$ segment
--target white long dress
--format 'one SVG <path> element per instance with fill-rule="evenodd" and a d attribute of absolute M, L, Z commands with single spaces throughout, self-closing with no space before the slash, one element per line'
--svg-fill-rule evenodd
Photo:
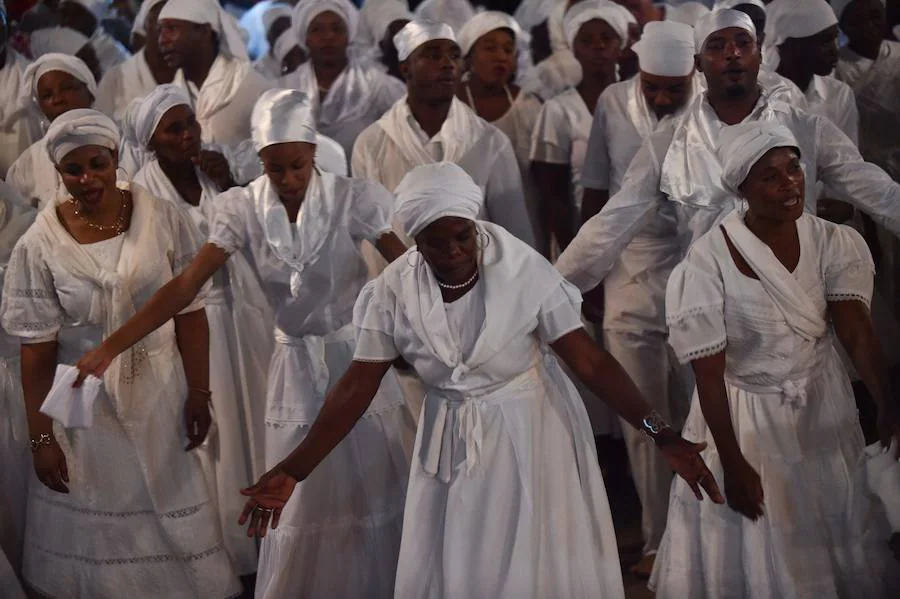
<path fill-rule="evenodd" d="M 232 597 L 241 591 L 223 544 L 215 504 L 207 489 L 198 455 L 186 452 L 183 411 L 187 385 L 171 321 L 115 360 L 105 374 L 103 389 L 94 406 L 93 428 L 68 430 L 54 422 L 54 434 L 66 458 L 70 480 L 68 494 L 55 493 L 32 477 L 26 526 L 24 576 L 29 585 L 44 595 L 57 598 L 162 597 L 183 599 Z M 29 343 L 58 340 L 58 363 L 71 365 L 134 314 L 135 310 L 192 258 L 200 240 L 197 232 L 175 207 L 132 185 L 133 209 L 129 230 L 122 235 L 94 244 L 80 245 L 67 232 L 54 209 L 43 210 L 13 251 L 5 282 L 2 305 L 2 323 L 5 330 Z M 185 309 L 187 313 L 202 308 L 202 299 Z"/>
<path fill-rule="evenodd" d="M 372 183 L 316 172 L 311 181 L 296 224 L 292 226 L 278 197 L 265 175 L 244 188 L 234 188 L 215 199 L 216 217 L 211 227 L 210 242 L 232 254 L 242 250 L 256 269 L 275 312 L 275 349 L 269 371 L 266 404 L 266 465 L 270 468 L 286 457 L 306 436 L 321 407 L 328 389 L 345 373 L 353 357 L 356 336 L 352 324 L 353 304 L 366 279 L 366 268 L 358 249 L 363 239 L 373 242 L 390 229 L 392 198 L 383 188 Z M 262 543 L 256 589 L 258 598 L 309 597 L 390 597 L 393 591 L 414 425 L 393 372 L 386 377 L 372 405 L 346 439 L 298 486 L 283 512 L 278 528 L 268 532 Z"/>
<path fill-rule="evenodd" d="M 220 520 L 227 549 L 239 576 L 256 572 L 258 557 L 255 542 L 237 522 L 245 503 L 239 491 L 255 482 L 264 472 L 264 404 L 267 370 L 274 344 L 272 332 L 273 314 L 254 272 L 242 254 L 234 254 L 214 276 L 205 301 L 210 333 L 210 388 L 216 424 L 215 437 L 207 441 L 208 473 L 218 500 Z M 203 191 L 199 206 L 193 206 L 184 201 L 155 158 L 141 169 L 133 181 L 157 197 L 173 203 L 189 216 L 203 236 L 209 236 L 209 223 L 214 219 L 217 188 L 203 173 L 197 172 Z"/>
<path fill-rule="evenodd" d="M 724 505 L 696 501 L 687 485 L 678 478 L 672 487 L 668 523 L 651 581 L 658 599 L 719 599 L 777 597 L 784 599 L 841 599 L 896 597 L 899 586 L 888 591 L 885 575 L 899 570 L 890 564 L 887 528 L 859 477 L 863 440 L 850 381 L 835 348 L 836 339 L 827 322 L 827 301 L 870 301 L 874 270 L 866 244 L 854 230 L 804 214 L 797 222 L 801 251 L 798 267 L 791 274 L 757 238 L 754 256 L 766 267 L 753 269 L 763 277 L 783 278 L 786 289 L 811 310 L 789 310 L 785 301 L 775 301 L 771 284 L 743 275 L 736 267 L 719 226 L 697 241 L 668 281 L 667 308 L 671 344 L 683 362 L 726 351 L 725 385 L 732 421 L 742 453 L 761 478 L 765 499 L 763 516 L 756 524 Z M 688 440 L 710 444 L 702 456 L 722 489 L 724 469 L 696 395 L 683 434 Z M 819 337 L 800 332 L 803 320 L 823 320 Z M 726 226 L 743 216 L 735 211 L 724 222 Z"/>
<path fill-rule="evenodd" d="M 412 248 L 363 289 L 355 308 L 354 322 L 360 330 L 355 359 L 386 362 L 402 355 L 428 387 L 417 434 L 406 504 L 395 598 L 417 598 L 624 598 L 615 536 L 590 426 L 581 399 L 546 345 L 580 327 L 580 295 L 540 255 L 500 227 L 478 221 L 487 238 L 481 265 L 481 281 L 464 297 L 451 304 L 444 303 L 434 275 Z"/>

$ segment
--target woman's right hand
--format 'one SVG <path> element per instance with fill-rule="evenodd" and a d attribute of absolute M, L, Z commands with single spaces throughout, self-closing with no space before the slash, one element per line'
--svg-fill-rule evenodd
<path fill-rule="evenodd" d="M 271 521 L 271 528 L 275 529 L 279 522 L 282 510 L 291 496 L 298 481 L 279 464 L 263 475 L 257 483 L 251 487 L 241 490 L 241 494 L 248 498 L 238 523 L 242 526 L 249 521 L 248 537 L 258 536 L 264 538 Z"/>
<path fill-rule="evenodd" d="M 36 475 L 41 482 L 51 490 L 61 493 L 70 493 L 66 485 L 69 481 L 66 459 L 64 454 L 51 434 L 51 444 L 39 446 L 33 454 L 33 462 Z"/>
<path fill-rule="evenodd" d="M 117 356 L 115 353 L 107 348 L 105 343 L 83 355 L 81 359 L 77 362 L 76 367 L 80 371 L 73 385 L 76 388 L 81 387 L 87 376 L 91 375 L 101 379 L 111 363 Z"/>
<path fill-rule="evenodd" d="M 724 488 L 728 507 L 754 521 L 764 515 L 763 509 L 764 495 L 760 477 L 753 467 L 742 457 L 731 464 L 723 464 L 724 470 Z"/>

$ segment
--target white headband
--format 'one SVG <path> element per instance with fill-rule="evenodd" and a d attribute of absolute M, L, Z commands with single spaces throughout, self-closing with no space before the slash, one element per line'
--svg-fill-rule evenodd
<path fill-rule="evenodd" d="M 303 142 L 316 144 L 317 138 L 313 110 L 309 99 L 306 94 L 298 90 L 286 89 L 272 89 L 263 93 L 254 106 L 251 117 L 252 140 L 257 153 L 268 146 L 282 143 Z"/>
<path fill-rule="evenodd" d="M 198 24 L 208 24 L 219 37 L 220 50 L 227 55 L 241 59 L 248 59 L 246 45 L 240 27 L 236 20 L 221 7 L 216 0 L 169 0 L 158 16 L 160 21 L 167 19 L 187 21 Z"/>
<path fill-rule="evenodd" d="M 458 34 L 458 40 L 463 56 L 467 56 L 479 39 L 494 30 L 505 29 L 512 31 L 517 47 L 524 34 L 521 28 L 514 18 L 505 13 L 497 11 L 486 11 L 477 14 L 462 27 Z"/>
<path fill-rule="evenodd" d="M 724 127 L 720 135 L 718 154 L 723 167 L 722 174 L 723 185 L 734 194 L 740 195 L 739 187 L 746 179 L 750 171 L 763 155 L 773 148 L 786 147 L 796 148 L 799 154 L 799 146 L 792 132 L 782 125 L 775 122 L 756 120 L 755 121 Z"/>
<path fill-rule="evenodd" d="M 71 28 L 58 26 L 49 28 L 39 29 L 31 33 L 29 37 L 29 46 L 32 58 L 37 59 L 46 54 L 57 53 L 73 56 L 91 41 L 81 33 Z"/>
<path fill-rule="evenodd" d="M 689 75 L 694 71 L 694 49 L 693 28 L 687 25 L 672 21 L 654 21 L 646 24 L 640 40 L 634 44 L 633 48 L 639 59 L 640 70 L 648 74 L 667 77 L 681 77 Z"/>
<path fill-rule="evenodd" d="M 145 97 L 136 99 L 130 104 L 126 112 L 123 124 L 125 138 L 138 144 L 140 148 L 146 149 L 162 118 L 171 108 L 182 105 L 191 106 L 191 100 L 184 88 L 173 84 L 163 84 L 158 86 Z"/>
<path fill-rule="evenodd" d="M 724 9 L 718 11 L 712 12 L 706 15 L 699 20 L 695 26 L 694 30 L 695 52 L 700 53 L 708 37 L 717 32 L 729 28 L 737 28 L 744 29 L 757 41 L 757 34 L 752 21 L 748 15 L 742 12 L 731 9 Z"/>
<path fill-rule="evenodd" d="M 58 164 L 68 153 L 78 148 L 89 145 L 98 145 L 113 150 L 117 150 L 119 145 L 120 133 L 114 121 L 105 115 L 95 110 L 89 109 L 75 109 L 67 112 L 56 118 L 49 128 L 44 139 L 49 156 L 54 164 Z"/>
<path fill-rule="evenodd" d="M 454 163 L 442 162 L 416 167 L 406 174 L 395 190 L 395 215 L 409 237 L 413 238 L 433 222 L 444 217 L 457 217 L 475 221 L 480 213 L 484 202 L 484 195 L 481 189 L 463 169 Z"/>
<path fill-rule="evenodd" d="M 631 13 L 622 7 L 603 0 L 583 0 L 569 9 L 565 14 L 563 21 L 566 40 L 570 48 L 573 47 L 573 43 L 578 32 L 585 23 L 595 19 L 605 21 L 616 33 L 620 39 L 620 48 L 624 49 L 628 47 L 630 39 L 629 34 L 629 26 Z"/>
<path fill-rule="evenodd" d="M 356 35 L 359 17 L 359 10 L 347 0 L 301 0 L 294 9 L 292 16 L 292 27 L 296 40 L 301 47 L 305 49 L 308 29 L 313 20 L 322 13 L 330 11 L 340 16 L 347 26 L 348 34 L 348 40 L 352 43 Z"/>
<path fill-rule="evenodd" d="M 446 40 L 457 42 L 453 29 L 447 24 L 430 21 L 415 19 L 406 24 L 393 38 L 394 44 L 398 52 L 398 58 L 400 62 L 407 60 L 414 50 L 427 42 L 435 40 Z"/>

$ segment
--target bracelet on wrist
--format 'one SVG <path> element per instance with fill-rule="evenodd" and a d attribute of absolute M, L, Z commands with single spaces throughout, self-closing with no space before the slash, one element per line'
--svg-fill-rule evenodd
<path fill-rule="evenodd" d="M 662 417 L 657 411 L 653 410 L 641 421 L 640 431 L 655 441 L 664 433 L 672 431 L 671 427 Z"/>
<path fill-rule="evenodd" d="M 30 442 L 31 448 L 32 453 L 36 453 L 40 448 L 45 446 L 48 447 L 52 445 L 53 438 L 51 434 L 46 433 L 42 433 L 36 438 L 32 438 Z"/>

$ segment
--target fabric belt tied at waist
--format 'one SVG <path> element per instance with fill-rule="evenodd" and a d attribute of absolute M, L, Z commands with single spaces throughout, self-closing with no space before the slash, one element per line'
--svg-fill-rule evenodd
<path fill-rule="evenodd" d="M 323 336 L 307 335 L 300 337 L 290 335 L 278 328 L 275 329 L 275 341 L 282 345 L 299 348 L 303 348 L 307 356 L 316 392 L 320 397 L 325 395 L 330 378 L 330 374 L 325 355 L 325 345 L 331 343 L 355 340 L 356 331 L 352 323 L 348 323 L 339 329 Z"/>

